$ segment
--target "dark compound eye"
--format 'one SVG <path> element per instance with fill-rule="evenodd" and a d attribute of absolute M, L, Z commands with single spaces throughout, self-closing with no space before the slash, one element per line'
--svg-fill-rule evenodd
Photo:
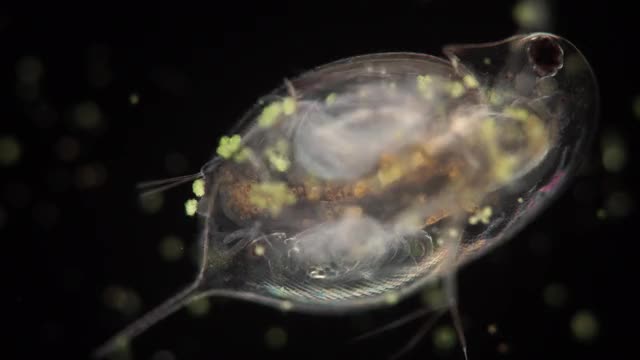
<path fill-rule="evenodd" d="M 531 40 L 527 48 L 530 62 L 539 76 L 552 76 L 556 74 L 558 70 L 563 67 L 563 58 L 564 52 L 560 45 L 551 37 L 545 36 L 540 36 Z"/>

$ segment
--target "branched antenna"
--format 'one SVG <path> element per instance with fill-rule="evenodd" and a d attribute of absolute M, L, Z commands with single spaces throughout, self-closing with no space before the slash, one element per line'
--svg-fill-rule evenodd
<path fill-rule="evenodd" d="M 388 331 L 402 326 L 427 315 L 435 310 L 428 308 L 423 308 L 411 313 L 380 327 L 367 332 L 351 339 L 348 343 L 353 343 L 364 340 L 368 338 L 373 337 Z"/>
<path fill-rule="evenodd" d="M 194 174 L 159 180 L 143 182 L 137 184 L 137 189 L 142 191 L 140 195 L 143 197 L 159 193 L 178 186 L 196 179 L 202 177 L 202 172 Z"/>

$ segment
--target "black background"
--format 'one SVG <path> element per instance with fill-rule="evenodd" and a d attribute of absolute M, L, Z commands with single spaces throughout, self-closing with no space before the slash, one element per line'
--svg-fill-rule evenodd
<path fill-rule="evenodd" d="M 123 326 L 188 283 L 196 270 L 188 254 L 198 232 L 197 222 L 185 216 L 182 205 L 189 192 L 189 185 L 166 193 L 161 211 L 151 214 L 141 211 L 134 184 L 140 181 L 195 172 L 210 158 L 219 138 L 255 100 L 290 76 L 335 59 L 371 52 L 410 51 L 438 54 L 445 43 L 497 41 L 516 32 L 511 1 L 414 1 L 272 2 L 212 2 L 207 9 L 179 5 L 69 7 L 3 9 L 0 18 L 0 65 L 1 78 L 0 135 L 18 139 L 22 150 L 19 162 L 0 168 L 1 237 L 4 271 L 12 280 L 5 285 L 5 340 L 17 360 L 40 356 L 87 359 L 92 349 Z M 591 158 L 566 193 L 515 239 L 460 271 L 460 303 L 472 359 L 611 358 L 632 354 L 635 304 L 631 295 L 636 289 L 633 223 L 637 220 L 637 164 L 640 118 L 633 117 L 633 96 L 640 94 L 636 52 L 638 32 L 631 5 L 561 1 L 553 4 L 555 23 L 553 31 L 573 42 L 592 64 L 600 85 L 602 114 Z M 386 358 L 399 349 L 419 327 L 420 321 L 349 346 L 345 340 L 417 309 L 421 303 L 418 294 L 395 307 L 371 311 L 364 316 L 326 317 L 286 314 L 251 303 L 212 300 L 208 315 L 196 318 L 181 310 L 134 341 L 126 358 L 163 360 L 170 351 L 176 359 L 252 358 L 277 356 L 281 358 Z M 600 140 L 611 131 L 621 135 L 627 150 L 627 165 L 621 172 L 609 173 L 602 167 Z M 141 302 L 139 312 L 126 315 L 107 306 L 102 298 L 108 285 L 134 289 Z M 25 56 L 36 58 L 44 68 L 35 95 L 21 87 L 15 71 Z M 585 309 L 597 319 L 598 335 L 587 344 L 574 338 L 570 325 L 573 315 Z M 177 262 L 165 262 L 157 251 L 161 239 L 168 234 L 178 235 L 185 242 L 185 255 Z M 84 129 L 72 121 L 75 106 L 94 102 L 102 114 L 99 128 Z M 408 357 L 462 359 L 460 349 L 445 351 L 434 349 L 430 332 L 412 351 Z M 598 209 L 607 208 L 607 199 L 615 192 L 624 194 L 631 208 L 621 216 L 596 217 Z M 565 305 L 555 308 L 544 303 L 543 291 L 552 282 L 565 285 L 568 295 Z M 285 329 L 289 339 L 284 347 L 272 350 L 264 341 L 265 331 L 274 325 Z M 59 151 L 62 139 L 74 138 L 79 147 L 78 154 L 62 160 Z M 179 174 L 166 167 L 168 154 L 182 153 L 187 163 Z M 98 174 L 94 186 L 82 185 L 82 175 Z M 131 93 L 139 94 L 139 104 L 130 104 Z M 497 334 L 487 332 L 488 324 L 497 324 Z M 437 326 L 451 324 L 447 316 Z"/>

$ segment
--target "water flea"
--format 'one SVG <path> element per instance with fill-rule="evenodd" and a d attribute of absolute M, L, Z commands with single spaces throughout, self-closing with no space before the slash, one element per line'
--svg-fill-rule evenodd
<path fill-rule="evenodd" d="M 431 329 L 435 348 L 449 352 L 458 345 L 466 355 L 467 346 L 457 305 L 457 270 L 512 238 L 557 197 L 574 176 L 594 130 L 598 97 L 595 79 L 585 58 L 569 41 L 551 33 L 519 34 L 498 42 L 445 46 L 442 59 L 415 53 L 386 53 L 357 56 L 320 66 L 287 80 L 255 103 L 226 135 L 208 142 L 214 155 L 197 172 L 142 184 L 149 198 L 179 184 L 188 184 L 193 192 L 184 202 L 186 214 L 197 218 L 201 227 L 197 244 L 198 274 L 189 286 L 120 332 L 97 351 L 97 355 L 108 355 L 119 337 L 133 338 L 185 305 L 211 297 L 228 297 L 300 313 L 347 314 L 396 305 L 409 296 L 420 294 L 425 306 L 450 311 L 454 325 Z M 265 333 L 265 345 L 274 350 L 286 345 L 287 334 L 276 326 Z M 157 212 L 162 204 L 156 205 L 143 207 Z M 441 289 L 423 290 L 442 283 Z"/>

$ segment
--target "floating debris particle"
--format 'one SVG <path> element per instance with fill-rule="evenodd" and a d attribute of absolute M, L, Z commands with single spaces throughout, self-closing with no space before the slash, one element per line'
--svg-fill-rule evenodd
<path fill-rule="evenodd" d="M 160 243 L 158 249 L 160 254 L 165 261 L 172 262 L 179 260 L 183 256 L 184 252 L 184 244 L 182 240 L 176 236 L 170 235 L 163 238 Z"/>
<path fill-rule="evenodd" d="M 636 95 L 633 100 L 632 103 L 632 111 L 634 115 L 637 120 L 640 120 L 640 95 Z"/>
<path fill-rule="evenodd" d="M 387 304 L 392 305 L 396 305 L 399 300 L 399 295 L 395 292 L 392 291 L 390 292 L 385 293 L 385 300 Z"/>
<path fill-rule="evenodd" d="M 116 285 L 114 285 L 106 288 L 103 293 L 103 300 L 106 306 L 112 309 L 120 312 L 126 315 L 133 315 L 140 311 L 141 305 L 141 301 L 136 292 L 131 289 Z"/>
<path fill-rule="evenodd" d="M 202 317 L 208 314 L 210 310 L 211 305 L 209 299 L 205 297 L 201 297 L 187 304 L 186 308 L 189 314 L 195 317 Z"/>
<path fill-rule="evenodd" d="M 457 342 L 457 338 L 455 332 L 450 326 L 446 325 L 445 326 L 441 326 L 435 329 L 433 333 L 433 343 L 436 349 L 442 351 L 448 351 L 452 350 L 455 346 Z"/>
<path fill-rule="evenodd" d="M 160 350 L 158 351 L 157 351 L 153 354 L 151 359 L 154 360 L 176 360 L 176 357 L 171 351 L 167 350 Z"/>
<path fill-rule="evenodd" d="M 566 304 L 568 297 L 568 293 L 567 289 L 564 285 L 557 283 L 552 283 L 545 287 L 543 293 L 543 297 L 544 301 L 548 306 L 558 308 L 563 306 Z"/>
<path fill-rule="evenodd" d="M 442 288 L 443 287 L 437 286 L 431 286 L 422 291 L 421 297 L 422 303 L 430 307 L 431 308 L 436 309 L 441 308 L 446 305 L 446 297 L 445 293 Z"/>
<path fill-rule="evenodd" d="M 615 133 L 609 133 L 603 137 L 601 145 L 602 155 L 602 162 L 605 169 L 609 172 L 616 173 L 621 171 L 625 167 L 627 159 L 627 155 L 624 141 L 621 136 Z"/>
<path fill-rule="evenodd" d="M 627 216 L 631 210 L 633 206 L 633 202 L 632 197 L 628 194 L 621 191 L 617 191 L 612 193 L 607 197 L 605 205 L 606 213 L 615 218 L 619 218 Z"/>
<path fill-rule="evenodd" d="M 591 342 L 597 337 L 599 329 L 598 321 L 597 320 L 593 313 L 587 310 L 580 310 L 575 314 L 571 320 L 570 326 L 574 336 L 578 341 L 583 342 Z"/>
<path fill-rule="evenodd" d="M 279 327 L 270 327 L 265 333 L 264 340 L 267 347 L 274 350 L 281 349 L 286 345 L 287 341 L 287 333 L 283 328 Z"/>
<path fill-rule="evenodd" d="M 88 189 L 98 187 L 103 185 L 106 181 L 107 172 L 104 166 L 100 164 L 88 164 L 80 166 L 77 170 L 75 178 L 77 187 L 81 189 Z"/>
<path fill-rule="evenodd" d="M 131 93 L 129 97 L 129 101 L 131 105 L 135 105 L 139 104 L 140 100 L 140 96 L 136 93 Z"/>
<path fill-rule="evenodd" d="M 142 211 L 148 214 L 154 214 L 159 212 L 162 208 L 164 204 L 164 197 L 162 193 L 158 192 L 141 197 L 139 204 Z"/>
<path fill-rule="evenodd" d="M 80 128 L 87 130 L 92 130 L 96 129 L 100 127 L 102 122 L 102 115 L 99 106 L 95 102 L 91 101 L 87 101 L 76 105 L 73 110 L 72 118 L 75 124 Z"/>
<path fill-rule="evenodd" d="M 41 61 L 37 57 L 31 56 L 24 56 L 17 62 L 16 67 L 16 77 L 18 82 L 24 85 L 37 85 L 41 79 L 43 75 L 44 71 L 44 67 Z"/>
<path fill-rule="evenodd" d="M 21 145 L 14 136 L 4 136 L 0 137 L 0 166 L 10 166 L 14 165 L 18 163 L 21 157 L 22 152 Z"/>
<path fill-rule="evenodd" d="M 551 22 L 551 14 L 547 4 L 543 1 L 539 0 L 522 0 L 515 5 L 512 12 L 512 16 L 515 23 L 525 31 L 542 30 L 548 30 Z"/>

